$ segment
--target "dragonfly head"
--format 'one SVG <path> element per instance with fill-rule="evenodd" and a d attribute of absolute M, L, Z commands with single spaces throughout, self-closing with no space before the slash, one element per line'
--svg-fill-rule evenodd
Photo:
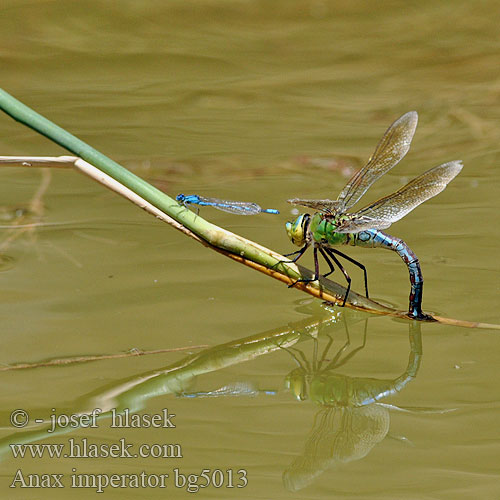
<path fill-rule="evenodd" d="M 307 242 L 308 236 L 307 238 L 308 231 L 307 231 L 309 224 L 311 218 L 309 214 L 301 214 L 292 222 L 286 222 L 286 229 L 288 236 L 292 242 L 294 244 L 300 247 L 304 246 Z"/>
<path fill-rule="evenodd" d="M 297 368 L 291 371 L 287 376 L 285 380 L 285 389 L 291 392 L 296 399 L 300 401 L 304 401 L 308 399 L 309 395 L 308 384 L 308 378 L 304 372 L 303 368 Z"/>

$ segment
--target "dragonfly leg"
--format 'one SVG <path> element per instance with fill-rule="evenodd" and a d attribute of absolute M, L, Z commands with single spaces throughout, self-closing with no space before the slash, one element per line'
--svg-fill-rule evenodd
<path fill-rule="evenodd" d="M 312 279 L 299 279 L 292 283 L 293 284 L 288 285 L 288 288 L 294 287 L 297 283 L 308 283 L 316 281 L 319 279 L 319 263 L 317 253 L 317 248 L 318 247 L 314 246 L 313 251 L 315 270 L 314 275 Z M 302 254 L 297 257 L 299 258 L 294 259 L 295 261 L 299 259 Z M 308 247 L 303 247 L 306 248 Z"/>
<path fill-rule="evenodd" d="M 327 263 L 330 269 L 331 270 L 327 273 L 322 275 L 324 277 L 326 277 L 334 272 L 335 269 L 328 256 L 321 246 L 319 248 L 319 252 L 320 252 L 324 259 Z"/>
<path fill-rule="evenodd" d="M 332 336 L 328 334 L 327 335 L 329 339 L 323 351 L 321 358 L 318 363 L 318 370 L 321 370 L 323 364 L 326 360 L 326 357 L 332 344 L 334 340 Z"/>
<path fill-rule="evenodd" d="M 330 250 L 334 253 L 344 258 L 355 265 L 362 269 L 364 273 L 364 277 L 365 287 L 366 297 L 369 298 L 368 288 L 367 271 L 365 266 L 359 262 L 347 255 L 335 249 L 331 248 Z"/>
<path fill-rule="evenodd" d="M 334 357 L 327 365 L 324 369 L 325 371 L 328 370 L 335 368 L 338 366 L 338 362 L 344 352 L 350 344 L 350 340 L 348 330 L 347 332 L 347 339 L 343 346 L 339 349 Z"/>
<path fill-rule="evenodd" d="M 289 261 L 282 261 L 280 262 L 289 263 L 294 263 L 299 260 L 302 255 L 304 254 L 307 249 L 309 245 L 305 245 L 299 250 L 291 253 L 285 254 L 283 255 L 286 257 L 287 257 L 298 254 L 296 255 L 298 256 Z"/>
<path fill-rule="evenodd" d="M 279 265 L 279 264 L 286 263 L 295 263 L 304 254 L 307 249 L 309 245 L 305 245 L 299 250 L 288 254 L 284 254 L 285 258 L 286 257 L 298 254 L 296 255 L 298 256 L 291 260 L 282 260 L 271 266 L 271 269 L 273 269 Z"/>
<path fill-rule="evenodd" d="M 192 204 L 191 203 L 184 200 L 178 202 L 183 205 L 188 211 Z M 196 215 L 199 215 L 200 209 L 200 208 L 198 205 L 196 208 Z"/>
<path fill-rule="evenodd" d="M 365 321 L 364 332 L 363 341 L 362 345 L 359 346 L 352 350 L 350 353 L 337 363 L 336 363 L 334 367 L 337 368 L 343 365 L 349 361 L 355 354 L 361 350 L 366 346 L 367 330 L 367 326 L 368 318 L 366 318 Z M 347 321 L 345 324 L 347 330 Z"/>
<path fill-rule="evenodd" d="M 306 358 L 303 352 L 298 349 L 285 347 L 284 346 L 280 346 L 280 348 L 284 350 L 290 354 L 294 359 L 297 364 L 302 370 L 306 372 L 310 372 L 311 368 L 309 363 Z M 294 352 L 292 351 L 296 351 L 298 353 L 298 357 Z M 299 359 L 299 355 L 300 357 L 302 359 Z"/>
<path fill-rule="evenodd" d="M 338 259 L 330 248 L 324 248 L 324 249 L 339 268 L 342 272 L 344 275 L 346 279 L 348 284 L 347 288 L 346 293 L 343 300 L 342 307 L 344 307 L 351 287 L 351 281 L 352 281 L 349 275 Z"/>

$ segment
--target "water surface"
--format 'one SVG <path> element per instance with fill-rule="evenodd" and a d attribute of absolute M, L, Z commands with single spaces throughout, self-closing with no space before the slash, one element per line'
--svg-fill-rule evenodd
<path fill-rule="evenodd" d="M 173 484 L 173 468 L 189 474 L 206 469 L 247 470 L 246 488 L 209 487 L 196 494 L 203 498 L 291 498 L 354 498 L 379 499 L 462 498 L 496 498 L 500 495 L 498 355 L 500 342 L 497 332 L 427 324 L 413 331 L 406 322 L 339 311 L 317 330 L 326 315 L 319 302 L 209 251 L 75 172 L 4 169 L 0 174 L 2 364 L 37 363 L 54 359 L 193 346 L 187 351 L 2 372 L 2 496 L 10 498 L 94 498 L 96 489 L 68 489 L 72 469 L 86 474 L 171 474 L 167 488 L 105 488 L 109 498 L 183 498 L 190 494 Z M 1 87 L 173 196 L 180 192 L 252 201 L 281 210 L 281 216 L 238 217 L 204 208 L 204 218 L 281 252 L 293 251 L 282 226 L 292 217 L 288 197 L 334 198 L 352 173 L 367 160 L 389 123 L 408 110 L 418 110 L 419 125 L 408 157 L 371 189 L 363 201 L 374 201 L 434 165 L 461 158 L 465 168 L 446 190 L 389 229 L 408 243 L 420 258 L 425 279 L 424 309 L 448 317 L 498 323 L 498 253 L 493 231 L 498 227 L 500 135 L 497 4 L 491 1 L 438 3 L 283 1 L 131 2 L 38 2 L 4 0 L 0 20 Z M 78 428 L 51 438 L 43 424 L 15 431 L 8 421 L 13 410 L 23 408 L 34 418 L 47 419 L 53 411 L 69 414 L 122 405 L 147 414 L 175 413 L 176 428 L 112 428 L 106 418 L 94 429 Z M 13 458 L 8 443 L 68 443 L 71 438 L 99 443 L 181 444 L 183 458 Z M 399 258 L 388 252 L 354 248 L 348 252 L 367 266 L 373 297 L 399 308 L 407 307 L 408 273 Z M 0 120 L 0 143 L 2 155 L 62 155 L 62 149 L 3 115 Z M 65 490 L 8 488 L 19 468 L 27 474 L 65 473 Z M 304 384 L 322 378 L 339 398 L 335 405 Z M 13 239 L 9 226 L 25 220 L 42 225 Z M 320 376 L 312 360 L 320 358 L 331 339 Z M 362 291 L 362 275 L 353 269 L 354 289 Z M 357 396 L 344 397 L 346 387 L 357 387 Z M 377 395 L 377 403 L 362 399 L 362 393 Z M 283 348 L 294 344 L 304 355 Z M 216 350 L 202 353 L 199 344 Z"/>

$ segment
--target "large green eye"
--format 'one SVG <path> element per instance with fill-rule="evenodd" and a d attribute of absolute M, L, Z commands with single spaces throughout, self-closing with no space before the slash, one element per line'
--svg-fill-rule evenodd
<path fill-rule="evenodd" d="M 309 214 L 301 214 L 292 222 L 287 222 L 285 227 L 288 235 L 293 244 L 301 247 L 306 244 L 307 236 L 307 227 L 309 222 L 310 216 Z"/>

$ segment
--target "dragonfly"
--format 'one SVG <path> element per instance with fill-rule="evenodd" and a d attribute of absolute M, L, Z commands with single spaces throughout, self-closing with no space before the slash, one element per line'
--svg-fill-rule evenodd
<path fill-rule="evenodd" d="M 181 193 L 176 196 L 176 200 L 186 206 L 193 204 L 200 206 L 210 206 L 226 212 L 241 215 L 255 215 L 259 213 L 279 214 L 279 211 L 275 209 L 263 209 L 257 203 L 249 202 L 235 201 L 204 197 L 197 195 L 186 195 Z"/>
<path fill-rule="evenodd" d="M 382 231 L 406 215 L 423 202 L 435 196 L 445 189 L 449 182 L 454 179 L 463 168 L 462 161 L 453 161 L 434 167 L 415 178 L 395 192 L 376 201 L 353 213 L 348 212 L 361 198 L 373 183 L 399 163 L 408 151 L 418 122 L 418 112 L 411 111 L 398 118 L 386 131 L 366 165 L 353 175 L 336 200 L 326 199 L 310 200 L 297 198 L 288 200 L 289 203 L 315 209 L 315 214 L 302 213 L 292 222 L 286 222 L 286 231 L 292 243 L 303 248 L 287 256 L 297 255 L 291 262 L 296 262 L 312 245 L 315 268 L 313 279 L 300 279 L 293 283 L 315 281 L 319 279 L 319 270 L 318 253 L 324 258 L 330 270 L 322 276 L 327 276 L 334 271 L 334 263 L 341 270 L 348 284 L 342 305 L 344 306 L 351 287 L 351 278 L 336 256 L 341 257 L 361 268 L 364 274 L 366 296 L 368 297 L 368 287 L 367 272 L 365 266 L 333 247 L 344 245 L 388 249 L 396 252 L 407 266 L 411 285 L 408 314 L 411 318 L 432 321 L 432 317 L 422 312 L 423 277 L 417 256 L 402 239 L 390 235 Z"/>

